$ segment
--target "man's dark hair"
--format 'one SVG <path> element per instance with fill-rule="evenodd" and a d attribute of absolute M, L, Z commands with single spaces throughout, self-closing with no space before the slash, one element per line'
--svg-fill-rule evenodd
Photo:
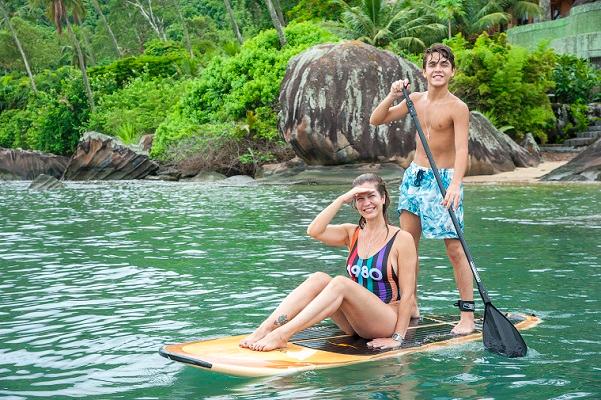
<path fill-rule="evenodd" d="M 446 58 L 450 62 L 453 69 L 455 68 L 455 64 L 454 55 L 452 51 L 448 46 L 441 44 L 436 43 L 432 45 L 424 51 L 422 67 L 425 70 L 428 57 L 434 53 L 438 53 L 442 58 Z"/>

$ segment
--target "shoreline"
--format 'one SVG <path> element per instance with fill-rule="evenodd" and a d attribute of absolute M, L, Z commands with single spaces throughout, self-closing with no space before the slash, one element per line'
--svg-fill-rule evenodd
<path fill-rule="evenodd" d="M 564 160 L 560 161 L 542 161 L 539 165 L 535 167 L 517 168 L 512 171 L 509 171 L 491 175 L 481 175 L 467 176 L 463 178 L 463 184 L 501 184 L 516 183 L 521 184 L 525 183 L 529 184 L 536 183 L 540 183 L 544 184 L 551 183 L 555 183 L 552 181 L 541 181 L 540 178 L 555 169 L 567 163 L 569 160 Z"/>

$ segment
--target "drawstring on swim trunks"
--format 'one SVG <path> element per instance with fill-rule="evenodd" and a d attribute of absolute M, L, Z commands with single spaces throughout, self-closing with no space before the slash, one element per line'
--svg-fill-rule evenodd
<path fill-rule="evenodd" d="M 425 174 L 425 171 L 421 169 L 420 168 L 417 172 L 414 182 L 414 186 L 420 186 L 421 184 L 421 182 Z"/>

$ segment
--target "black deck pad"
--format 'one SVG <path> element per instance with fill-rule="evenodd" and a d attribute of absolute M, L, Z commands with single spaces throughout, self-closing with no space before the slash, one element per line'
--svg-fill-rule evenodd
<path fill-rule="evenodd" d="M 327 324 L 312 327 L 298 333 L 291 338 L 290 342 L 301 346 L 340 354 L 359 355 L 372 355 L 397 349 L 381 350 L 373 349 L 367 346 L 368 340 L 357 336 L 347 335 L 335 325 Z M 450 332 L 454 325 L 458 323 L 458 316 L 431 316 L 411 320 L 410 327 L 401 348 L 419 347 L 426 344 L 450 339 L 454 337 Z M 476 330 L 480 333 L 482 326 L 482 318 L 476 315 Z M 509 316 L 510 321 L 515 324 L 523 319 Z"/>

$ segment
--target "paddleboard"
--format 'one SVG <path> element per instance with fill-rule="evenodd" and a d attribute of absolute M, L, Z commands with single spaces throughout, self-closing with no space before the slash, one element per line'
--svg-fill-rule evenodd
<path fill-rule="evenodd" d="M 287 374 L 316 369 L 331 368 L 394 357 L 417 352 L 430 351 L 458 345 L 482 339 L 481 327 L 482 319 L 476 321 L 476 332 L 463 336 L 450 335 L 451 328 L 458 323 L 456 316 L 428 316 L 413 320 L 401 348 L 389 350 L 375 350 L 367 347 L 368 340 L 359 337 L 345 334 L 334 325 L 318 325 L 300 332 L 293 336 L 285 348 L 267 352 L 259 352 L 239 347 L 239 343 L 246 335 L 227 337 L 183 343 L 165 345 L 159 351 L 160 355 L 175 361 L 214 372 L 237 376 L 256 377 Z M 532 315 L 515 313 L 506 315 L 518 330 L 525 330 L 540 324 L 540 319 Z"/>

